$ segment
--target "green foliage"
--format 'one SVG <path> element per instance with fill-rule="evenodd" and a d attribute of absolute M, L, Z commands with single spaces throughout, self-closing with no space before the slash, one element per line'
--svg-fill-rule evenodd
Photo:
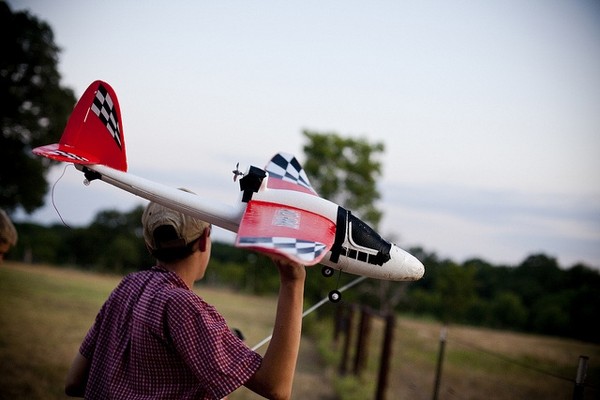
<path fill-rule="evenodd" d="M 489 312 L 489 314 L 481 320 L 487 325 L 493 327 L 505 329 L 522 329 L 524 328 L 528 318 L 528 312 L 521 299 L 518 295 L 512 292 L 503 291 L 498 293 L 492 300 L 487 308 Z"/>
<path fill-rule="evenodd" d="M 379 223 L 383 214 L 375 207 L 375 203 L 380 197 L 376 184 L 377 179 L 382 175 L 382 164 L 376 157 L 385 150 L 384 143 L 370 143 L 365 139 L 358 139 L 342 137 L 335 133 L 320 133 L 305 130 L 303 134 L 309 142 L 303 148 L 306 158 L 303 166 L 312 183 L 319 195 L 340 205 L 354 212 L 364 220 L 370 222 L 375 228 Z"/>
<path fill-rule="evenodd" d="M 476 271 L 472 268 L 459 266 L 451 262 L 447 262 L 441 267 L 433 286 L 435 291 L 440 297 L 441 303 L 437 305 L 438 308 L 435 313 L 438 316 L 445 322 L 452 322 L 464 321 L 470 307 L 472 307 L 476 300 L 475 283 L 474 277 Z"/>
<path fill-rule="evenodd" d="M 45 262 L 62 263 L 61 255 L 62 249 L 65 244 L 64 240 L 68 229 L 62 226 L 53 226 L 48 228 L 29 223 L 14 223 L 19 234 L 19 239 L 16 247 L 9 252 L 9 257 L 14 258 L 16 257 L 28 262 Z"/>
<path fill-rule="evenodd" d="M 568 270 L 560 268 L 555 259 L 542 254 L 533 254 L 516 267 L 493 266 L 482 260 L 468 260 L 461 266 L 448 261 L 439 261 L 435 255 L 428 254 L 420 249 L 414 249 L 413 253 L 420 257 L 426 268 L 426 273 L 423 279 L 410 285 L 406 301 L 400 304 L 399 309 L 418 314 L 432 315 L 442 320 L 486 326 L 570 337 L 593 342 L 600 342 L 600 327 L 593 323 L 600 308 L 600 275 L 597 271 L 583 265 L 577 265 Z"/>
<path fill-rule="evenodd" d="M 141 215 L 143 211 L 143 207 L 138 207 L 127 213 L 123 214 L 115 210 L 101 211 L 88 228 L 71 228 L 61 225 L 46 227 L 25 223 L 19 223 L 15 224 L 19 234 L 19 240 L 16 246 L 10 253 L 11 258 L 17 258 L 25 261 L 39 263 L 49 263 L 59 265 L 69 265 L 91 270 L 99 270 L 122 273 L 149 267 L 154 263 L 146 248 L 141 235 Z"/>
<path fill-rule="evenodd" d="M 559 291 L 554 293 L 550 293 L 540 297 L 531 307 L 531 317 L 530 326 L 533 331 L 549 333 L 555 335 L 564 335 L 567 331 L 571 316 L 569 311 L 570 307 L 570 294 L 566 291 Z"/>
<path fill-rule="evenodd" d="M 118 273 L 122 274 L 128 271 L 135 270 L 140 268 L 140 256 L 138 252 L 139 248 L 139 239 L 126 234 L 117 234 L 109 243 L 106 253 L 100 258 L 103 269 L 111 270 Z"/>
<path fill-rule="evenodd" d="M 26 12 L 13 13 L 6 2 L 0 2 L 0 24 L 3 28 L 0 44 L 0 98 L 0 124 L 2 131 L 0 153 L 0 207 L 12 212 L 20 206 L 28 213 L 42 206 L 48 187 L 45 177 L 45 173 L 50 164 L 48 160 L 32 156 L 31 148 L 58 140 L 76 100 L 72 90 L 60 86 L 60 76 L 57 68 L 59 49 L 54 42 L 53 32 L 49 26 Z"/>

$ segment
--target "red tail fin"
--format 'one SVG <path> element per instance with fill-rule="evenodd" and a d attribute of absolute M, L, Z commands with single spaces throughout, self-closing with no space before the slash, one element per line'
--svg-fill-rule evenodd
<path fill-rule="evenodd" d="M 86 90 L 76 105 L 68 121 L 59 143 L 38 147 L 32 150 L 34 154 L 65 162 L 80 164 L 102 164 L 123 171 L 127 171 L 126 153 L 121 118 L 121 113 L 117 97 L 111 86 L 102 81 L 95 81 Z"/>

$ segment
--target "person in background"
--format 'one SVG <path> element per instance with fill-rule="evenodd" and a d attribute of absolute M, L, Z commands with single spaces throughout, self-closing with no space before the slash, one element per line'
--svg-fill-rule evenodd
<path fill-rule="evenodd" d="M 83 396 L 87 399 L 124 399 L 133 398 L 156 399 L 221 399 L 243 385 L 265 398 L 290 399 L 300 344 L 304 287 L 306 272 L 304 266 L 277 258 L 273 259 L 279 271 L 280 287 L 272 339 L 264 357 L 248 348 L 229 328 L 217 310 L 192 291 L 194 282 L 203 278 L 210 259 L 211 249 L 211 225 L 155 203 L 150 203 L 143 213 L 142 221 L 145 243 L 158 263 L 150 270 L 133 273 L 125 277 L 103 305 L 82 344 L 68 373 L 64 392 L 71 396 Z"/>
<path fill-rule="evenodd" d="M 3 262 L 5 254 L 10 250 L 10 248 L 15 246 L 17 242 L 18 237 L 17 232 L 14 226 L 9 217 L 4 210 L 0 209 L 0 264 Z"/>

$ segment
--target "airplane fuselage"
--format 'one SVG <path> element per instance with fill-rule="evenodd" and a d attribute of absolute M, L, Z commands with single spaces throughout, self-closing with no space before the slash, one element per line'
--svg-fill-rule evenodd
<path fill-rule="evenodd" d="M 423 276 L 424 268 L 421 262 L 409 253 L 384 239 L 365 223 L 345 209 L 330 201 L 311 194 L 290 190 L 268 190 L 264 182 L 257 191 L 251 194 L 251 200 L 275 203 L 283 207 L 299 208 L 325 217 L 336 225 L 336 237 L 332 247 L 319 263 L 344 272 L 380 279 L 399 281 L 407 281 L 418 280 Z M 88 180 L 99 179 L 148 200 L 159 203 L 233 232 L 237 232 L 247 204 L 240 200 L 234 207 L 194 194 L 183 191 L 102 165 L 75 165 L 85 173 Z"/>

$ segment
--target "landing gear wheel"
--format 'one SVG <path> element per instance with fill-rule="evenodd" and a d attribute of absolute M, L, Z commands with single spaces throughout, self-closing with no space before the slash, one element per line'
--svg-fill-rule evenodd
<path fill-rule="evenodd" d="M 330 302 L 335 303 L 339 302 L 341 299 L 341 292 L 340 292 L 337 290 L 333 290 L 329 292 L 328 297 Z"/>
<path fill-rule="evenodd" d="M 333 268 L 325 266 L 323 266 L 321 270 L 322 275 L 327 278 L 331 277 L 334 273 L 335 272 Z"/>

